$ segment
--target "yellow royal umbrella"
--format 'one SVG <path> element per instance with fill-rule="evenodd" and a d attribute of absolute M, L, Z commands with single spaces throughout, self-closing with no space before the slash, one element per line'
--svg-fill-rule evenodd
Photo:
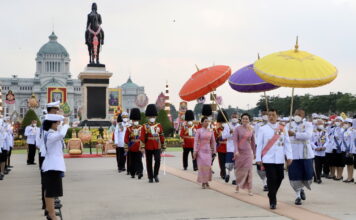
<path fill-rule="evenodd" d="M 294 50 L 289 50 L 270 54 L 258 60 L 254 64 L 254 69 L 258 76 L 265 81 L 274 85 L 285 87 L 292 87 L 292 93 L 291 114 L 292 116 L 293 104 L 294 88 L 305 88 L 318 87 L 329 83 L 337 77 L 338 70 L 331 63 L 317 56 L 304 51 L 299 51 L 298 40 L 298 36 Z"/>

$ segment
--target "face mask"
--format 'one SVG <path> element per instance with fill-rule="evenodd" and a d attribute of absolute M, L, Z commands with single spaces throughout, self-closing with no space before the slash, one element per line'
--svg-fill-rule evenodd
<path fill-rule="evenodd" d="M 316 127 L 320 130 L 323 130 L 324 129 L 324 125 L 319 125 Z"/>
<path fill-rule="evenodd" d="M 212 119 L 211 115 L 210 117 L 209 115 L 208 120 L 211 121 Z"/>
<path fill-rule="evenodd" d="M 130 120 L 127 118 L 123 118 L 123 122 L 128 122 Z"/>
<path fill-rule="evenodd" d="M 268 116 L 267 115 L 263 115 L 262 118 L 263 121 L 268 121 Z"/>
<path fill-rule="evenodd" d="M 311 122 L 314 124 L 318 123 L 317 122 L 317 120 L 315 119 Z"/>
<path fill-rule="evenodd" d="M 188 121 L 188 125 L 192 125 L 194 123 L 192 121 Z"/>
<path fill-rule="evenodd" d="M 32 126 L 35 127 L 36 125 L 36 123 L 33 123 Z"/>
<path fill-rule="evenodd" d="M 234 124 L 238 123 L 238 119 L 236 118 L 232 118 L 232 120 L 231 120 L 233 124 Z"/>
<path fill-rule="evenodd" d="M 134 121 L 133 123 L 136 127 L 139 123 L 138 121 Z"/>
<path fill-rule="evenodd" d="M 156 119 L 155 118 L 151 118 L 148 120 L 152 123 L 154 123 Z"/>
<path fill-rule="evenodd" d="M 336 127 L 340 126 L 341 123 L 339 122 L 335 122 L 335 126 L 338 126 Z"/>
<path fill-rule="evenodd" d="M 297 124 L 298 123 L 302 121 L 302 118 L 299 116 L 298 115 L 294 116 L 294 120 Z"/>
<path fill-rule="evenodd" d="M 348 129 L 350 127 L 349 124 L 347 124 L 343 125 L 344 130 L 345 129 Z"/>

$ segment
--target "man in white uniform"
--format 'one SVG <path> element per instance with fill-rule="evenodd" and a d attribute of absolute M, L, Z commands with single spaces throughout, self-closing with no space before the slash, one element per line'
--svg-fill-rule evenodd
<path fill-rule="evenodd" d="M 269 190 L 268 194 L 270 206 L 271 209 L 276 209 L 277 201 L 276 195 L 279 188 L 284 177 L 284 168 L 285 158 L 287 158 L 287 165 L 289 166 L 292 162 L 293 155 L 287 130 L 285 129 L 283 125 L 277 122 L 278 116 L 276 110 L 270 108 L 268 115 L 269 123 L 268 123 L 260 128 L 259 131 L 257 143 L 256 158 L 256 163 L 266 170 L 267 181 L 267 185 Z"/>
<path fill-rule="evenodd" d="M 239 119 L 238 120 L 239 115 L 237 113 L 233 113 L 231 116 L 231 122 L 228 124 L 224 124 L 224 129 L 222 135 L 222 139 L 227 139 L 226 152 L 227 150 L 226 157 L 225 166 L 227 171 L 227 175 L 225 177 L 225 182 L 229 182 L 230 176 L 231 171 L 234 169 L 234 163 L 233 159 L 234 155 L 234 149 L 233 134 L 234 130 L 241 125 L 238 123 Z M 233 179 L 232 184 L 236 184 L 236 178 L 231 178 Z"/>
<path fill-rule="evenodd" d="M 130 125 L 129 120 L 129 116 L 127 112 L 124 112 L 118 116 L 117 123 L 115 130 L 114 137 L 114 143 L 116 146 L 116 155 L 118 171 L 120 173 L 124 171 L 126 171 L 125 167 L 125 165 L 126 159 L 127 159 L 129 163 L 129 158 L 126 158 L 125 144 L 124 140 L 127 127 L 131 126 Z M 127 171 L 129 174 L 129 169 Z"/>
<path fill-rule="evenodd" d="M 268 123 L 268 112 L 266 111 L 262 111 L 262 118 L 261 116 L 262 122 L 258 122 L 255 126 L 255 140 L 258 140 L 258 137 L 259 129 Z M 267 180 L 266 175 L 266 171 L 261 169 L 261 166 L 257 164 L 256 167 L 258 176 L 259 176 L 262 181 L 264 187 L 263 189 L 264 191 L 268 191 Z"/>
<path fill-rule="evenodd" d="M 305 116 L 305 112 L 301 109 L 296 109 L 294 116 L 294 121 L 287 124 L 287 128 L 290 138 L 292 148 L 293 156 L 293 162 L 289 168 L 288 172 L 290 183 L 292 187 L 296 193 L 296 197 L 295 204 L 300 205 L 302 204 L 301 200 L 305 200 L 306 198 L 305 193 L 303 188 L 305 187 L 311 190 L 310 186 L 312 182 L 314 172 L 313 165 L 314 152 L 311 145 L 310 141 L 312 137 L 313 133 L 313 124 L 304 120 Z"/>
<path fill-rule="evenodd" d="M 36 144 L 36 138 L 38 131 L 39 133 L 39 129 L 37 126 L 37 122 L 36 120 L 32 120 L 31 125 L 28 125 L 25 129 L 24 135 L 28 138 L 27 139 L 26 141 L 28 146 L 28 150 L 27 165 L 35 165 Z"/>

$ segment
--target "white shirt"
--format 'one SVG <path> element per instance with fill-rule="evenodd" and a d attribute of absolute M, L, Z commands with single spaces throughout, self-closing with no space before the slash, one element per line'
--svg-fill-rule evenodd
<path fill-rule="evenodd" d="M 114 136 L 114 142 L 117 147 L 124 147 L 125 145 L 125 144 L 124 140 L 127 127 L 128 127 L 131 125 L 127 122 L 118 122 L 116 126 Z"/>
<path fill-rule="evenodd" d="M 227 143 L 226 148 L 227 152 L 234 152 L 235 147 L 234 146 L 233 137 L 233 133 L 230 133 L 230 127 L 233 131 L 241 124 L 237 123 L 234 125 L 231 123 L 224 125 L 224 129 L 222 135 L 222 139 L 227 139 Z"/>
<path fill-rule="evenodd" d="M 354 142 L 354 136 L 353 138 L 354 129 L 351 127 L 346 130 L 345 129 L 343 135 L 343 139 L 342 146 L 343 144 L 343 149 L 345 149 L 345 152 L 350 153 L 352 149 L 351 150 L 352 146 L 352 142 Z"/>
<path fill-rule="evenodd" d="M 53 170 L 65 172 L 66 171 L 65 162 L 64 164 L 63 149 L 64 145 L 63 144 L 63 139 L 65 136 L 69 127 L 70 126 L 66 124 L 66 125 L 61 126 L 61 128 L 59 131 L 55 131 L 51 129 L 47 132 L 47 140 L 45 144 L 46 146 L 46 151 L 45 158 L 43 162 L 42 167 L 43 172 L 50 171 L 48 170 Z"/>
<path fill-rule="evenodd" d="M 275 134 L 275 130 L 279 128 L 279 123 L 272 124 L 268 123 L 260 128 L 259 127 L 259 131 L 257 143 L 256 158 L 256 162 L 270 163 L 275 164 L 284 164 L 286 156 L 288 160 L 289 159 L 293 159 L 292 151 L 288 134 L 286 129 L 284 127 L 284 130 L 280 137 L 269 150 L 262 159 L 262 151 L 266 146 L 268 142 Z"/>
<path fill-rule="evenodd" d="M 4 150 L 5 148 L 6 135 L 5 130 L 1 123 L 0 124 L 0 151 L 1 153 L 3 148 Z"/>
<path fill-rule="evenodd" d="M 10 124 L 7 124 L 6 130 L 5 130 L 7 134 L 6 139 L 6 143 L 9 151 L 11 147 L 12 149 L 14 144 L 13 132 L 12 128 Z"/>
<path fill-rule="evenodd" d="M 340 146 L 342 152 L 346 151 L 345 150 L 344 146 L 342 143 L 343 139 L 343 135 L 344 129 L 340 127 L 334 127 L 330 129 L 330 131 L 327 146 L 326 153 L 332 153 L 333 150 L 336 150 L 338 145 Z"/>
<path fill-rule="evenodd" d="M 295 136 L 289 136 L 292 148 L 293 155 L 293 159 L 295 160 L 302 159 L 310 159 L 314 158 L 314 152 L 313 150 L 310 142 L 313 134 L 313 127 L 312 123 L 304 121 L 300 123 L 297 123 L 293 121 L 293 122 L 287 124 L 286 129 L 295 132 Z"/>
<path fill-rule="evenodd" d="M 315 156 L 324 157 L 326 153 L 325 154 L 325 150 L 321 151 L 317 151 L 314 149 L 325 147 L 328 142 L 328 138 L 327 131 L 325 130 L 315 130 L 313 133 L 311 144 L 314 151 Z"/>
<path fill-rule="evenodd" d="M 353 131 L 351 135 L 351 148 L 350 153 L 355 154 L 356 154 L 356 131 L 354 128 Z"/>
<path fill-rule="evenodd" d="M 36 140 L 36 136 L 39 131 L 39 128 L 35 126 L 34 128 L 32 125 L 30 125 L 25 128 L 25 132 L 24 134 L 27 138 L 27 144 L 35 144 Z"/>

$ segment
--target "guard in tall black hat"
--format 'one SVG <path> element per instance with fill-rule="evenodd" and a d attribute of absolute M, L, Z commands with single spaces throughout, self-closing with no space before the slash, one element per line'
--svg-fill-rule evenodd
<path fill-rule="evenodd" d="M 161 151 L 165 149 L 165 141 L 162 126 L 158 123 L 156 123 L 157 111 L 157 107 L 153 104 L 149 104 L 146 109 L 145 114 L 148 119 L 148 123 L 144 124 L 141 130 L 141 141 L 143 142 L 146 156 L 147 172 L 150 183 L 153 183 L 153 178 L 157 182 L 159 182 L 158 174 L 159 174 L 161 155 Z M 154 170 L 153 172 L 152 161 L 153 156 L 155 161 L 154 166 Z"/>
<path fill-rule="evenodd" d="M 225 110 L 219 110 L 217 117 L 217 125 L 214 129 L 214 133 L 216 140 L 217 144 L 218 160 L 219 160 L 220 174 L 221 178 L 224 179 L 226 178 L 226 169 L 225 165 L 226 161 L 227 143 L 227 139 L 223 138 L 224 124 L 228 122 L 227 119 L 228 116 Z"/>
<path fill-rule="evenodd" d="M 143 175 L 142 153 L 140 136 L 142 127 L 143 126 L 138 123 L 141 119 L 141 114 L 139 109 L 137 108 L 132 108 L 130 114 L 130 118 L 132 122 L 131 126 L 126 129 L 125 138 L 125 147 L 127 148 L 128 156 L 130 159 L 130 163 L 128 169 L 132 178 L 136 178 L 135 177 L 136 174 L 140 180 L 141 179 Z"/>
<path fill-rule="evenodd" d="M 183 150 L 183 169 L 187 171 L 188 163 L 188 157 L 189 153 L 191 153 L 193 166 L 194 171 L 195 171 L 199 168 L 197 168 L 197 163 L 195 159 L 193 159 L 194 141 L 195 134 L 197 129 L 197 126 L 193 124 L 194 118 L 194 114 L 192 110 L 187 110 L 185 113 L 185 122 L 181 129 L 180 134 L 181 138 L 184 140 L 182 144 Z"/>
<path fill-rule="evenodd" d="M 207 117 L 211 117 L 212 115 L 212 108 L 210 104 L 204 104 L 202 108 L 202 115 Z"/>

